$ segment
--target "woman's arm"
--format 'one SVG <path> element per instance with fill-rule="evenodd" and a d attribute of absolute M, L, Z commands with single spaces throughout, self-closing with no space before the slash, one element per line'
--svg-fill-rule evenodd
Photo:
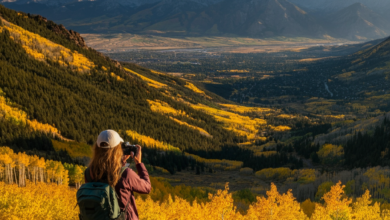
<path fill-rule="evenodd" d="M 138 193 L 142 194 L 146 194 L 150 193 L 151 189 L 151 184 L 147 170 L 144 165 L 145 164 L 140 163 L 136 165 L 136 167 L 138 172 L 138 176 L 133 170 L 129 169 L 127 177 L 127 182 L 131 190 Z"/>
<path fill-rule="evenodd" d="M 136 145 L 138 148 L 138 152 L 137 156 L 134 156 L 133 152 L 130 153 L 132 153 L 131 157 L 134 159 L 138 173 L 138 176 L 134 171 L 130 170 L 129 172 L 127 180 L 130 187 L 132 191 L 142 194 L 146 194 L 150 193 L 151 189 L 151 184 L 147 170 L 144 165 L 141 161 L 142 157 L 142 150 L 141 146 L 137 145 Z"/>

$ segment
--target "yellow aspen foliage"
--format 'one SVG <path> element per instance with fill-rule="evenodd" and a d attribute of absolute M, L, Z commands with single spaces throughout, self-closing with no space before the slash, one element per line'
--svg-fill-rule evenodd
<path fill-rule="evenodd" d="M 238 113 L 250 113 L 254 112 L 263 113 L 273 112 L 274 110 L 269 108 L 255 107 L 250 107 L 237 105 L 229 104 L 219 104 L 222 106 L 229 109 L 231 111 Z"/>
<path fill-rule="evenodd" d="M 287 193 L 281 195 L 277 190 L 277 187 L 272 182 L 270 191 L 266 193 L 267 197 L 257 197 L 257 202 L 250 206 L 247 214 L 246 219 L 266 220 L 270 219 L 301 220 L 308 219 L 308 218 L 301 209 L 299 203 L 295 199 L 292 194 L 290 189 Z"/>
<path fill-rule="evenodd" d="M 291 115 L 285 114 L 281 114 L 276 117 L 286 119 L 292 119 L 297 117 L 293 115 Z"/>
<path fill-rule="evenodd" d="M 313 182 L 316 180 L 316 176 L 318 171 L 317 171 L 314 169 L 301 169 L 297 170 L 294 170 L 294 175 L 297 176 L 298 182 L 303 184 Z"/>
<path fill-rule="evenodd" d="M 80 143 L 71 141 L 59 141 L 52 139 L 51 141 L 55 150 L 58 151 L 64 150 L 62 151 L 67 151 L 69 155 L 73 158 L 82 157 L 92 157 L 92 149 L 90 145 L 84 143 Z"/>
<path fill-rule="evenodd" d="M 269 126 L 270 128 L 271 129 L 278 132 L 282 132 L 291 130 L 291 127 L 283 125 L 276 126 L 276 127 L 271 125 Z"/>
<path fill-rule="evenodd" d="M 144 81 L 147 82 L 148 85 L 152 87 L 160 89 L 159 88 L 169 87 L 167 85 L 156 81 L 148 78 L 134 71 L 127 68 L 124 68 L 126 71 L 131 73 L 139 77 Z"/>
<path fill-rule="evenodd" d="M 222 219 L 242 219 L 242 216 L 236 211 L 236 207 L 233 204 L 233 200 L 232 196 L 233 195 L 228 192 L 229 188 L 228 184 L 225 185 L 225 190 L 218 190 L 216 194 L 215 195 L 209 194 L 209 198 L 211 201 L 202 205 L 204 210 L 206 211 L 201 214 L 205 214 L 203 219 L 207 219 L 209 216 L 209 219 L 217 220 Z"/>
<path fill-rule="evenodd" d="M 44 158 L 40 158 L 37 156 L 30 156 L 25 153 L 14 153 L 13 150 L 8 147 L 0 147 L 0 179 L 8 184 L 17 183 L 21 186 L 26 186 L 26 180 L 28 180 L 35 183 L 40 182 L 55 183 L 61 185 L 68 185 L 70 179 L 77 187 L 84 183 L 84 177 L 83 173 L 86 167 L 77 165 L 62 164 L 62 162 L 50 160 L 45 161 Z"/>
<path fill-rule="evenodd" d="M 320 158 L 324 158 L 332 156 L 340 156 L 344 154 L 343 149 L 341 145 L 339 146 L 331 144 L 324 144 L 317 153 Z"/>
<path fill-rule="evenodd" d="M 267 124 L 266 120 L 255 118 L 251 118 L 247 116 L 243 116 L 235 113 L 210 107 L 202 104 L 198 104 L 196 105 L 190 105 L 195 109 L 203 111 L 212 116 L 218 121 L 224 123 L 223 127 L 227 130 L 229 130 L 241 136 L 246 136 L 248 139 L 253 140 L 256 138 L 259 126 Z"/>
<path fill-rule="evenodd" d="M 150 72 L 155 74 L 162 75 L 167 75 L 164 73 L 153 70 L 150 70 Z"/>
<path fill-rule="evenodd" d="M 162 114 L 167 114 L 175 116 L 184 116 L 189 117 L 184 111 L 173 109 L 168 103 L 158 100 L 153 101 L 151 100 L 147 100 L 149 104 L 152 111 L 155 112 Z M 177 123 L 181 125 L 183 125 L 200 132 L 200 134 L 204 135 L 208 137 L 212 137 L 208 132 L 201 128 L 193 125 L 191 125 L 178 119 L 172 117 L 168 117 Z"/>
<path fill-rule="evenodd" d="M 191 125 L 185 122 L 179 120 L 175 118 L 173 118 L 169 117 L 179 124 L 182 125 L 186 126 L 195 130 L 199 131 L 199 133 L 207 137 L 208 137 L 212 138 L 212 134 L 211 136 L 208 132 L 201 128 L 193 125 Z"/>
<path fill-rule="evenodd" d="M 28 31 L 18 26 L 6 21 L 2 19 L 4 25 L 0 27 L 0 31 L 3 31 L 3 29 L 7 29 L 10 33 L 13 40 L 18 43 L 21 44 L 27 53 L 36 59 L 41 61 L 50 60 L 58 63 L 64 66 L 70 67 L 74 70 L 80 72 L 87 72 L 96 66 L 87 58 L 83 55 L 75 51 L 73 52 L 69 49 L 63 46 L 46 39 L 37 34 Z"/>
<path fill-rule="evenodd" d="M 136 199 L 137 208 L 140 215 L 140 219 L 145 220 L 169 220 L 173 219 L 188 220 L 198 219 L 217 220 L 235 220 L 244 219 L 242 215 L 236 211 L 236 209 L 233 203 L 232 195 L 228 191 L 228 187 L 226 184 L 225 190 L 220 190 L 214 195 L 209 194 L 210 202 L 204 203 L 199 203 L 195 200 L 192 205 L 186 200 L 177 197 L 173 200 L 171 196 L 163 203 L 155 202 L 149 197 L 144 201 L 140 197 Z"/>
<path fill-rule="evenodd" d="M 111 72 L 110 76 L 114 78 L 118 81 L 124 81 L 124 79 L 112 72 Z"/>
<path fill-rule="evenodd" d="M 180 151 L 180 149 L 173 146 L 167 143 L 161 142 L 152 138 L 151 137 L 139 134 L 138 133 L 134 131 L 129 130 L 125 133 L 129 136 L 134 140 L 138 140 L 136 141 L 138 142 L 133 144 L 138 144 L 145 145 L 150 148 L 155 148 L 163 150 Z"/>
<path fill-rule="evenodd" d="M 86 169 L 86 167 L 84 166 L 77 165 L 73 164 L 69 164 L 65 163 L 63 167 L 67 170 L 69 178 L 69 182 L 73 184 L 78 188 L 80 187 L 83 182 L 84 184 L 84 172 Z"/>
<path fill-rule="evenodd" d="M 76 190 L 72 190 L 68 186 L 63 185 L 40 183 L 35 184 L 27 181 L 26 187 L 19 187 L 16 184 L 8 185 L 3 182 L 0 182 L 0 219 L 29 219 L 34 220 L 49 219 L 78 220 L 78 208 L 75 208 L 76 200 Z"/>
<path fill-rule="evenodd" d="M 302 202 L 300 206 L 303 212 L 310 218 L 314 212 L 315 208 L 315 203 L 313 202 L 309 199 L 308 199 L 303 202 Z"/>
<path fill-rule="evenodd" d="M 1 96 L 0 97 L 0 116 L 6 119 L 6 120 L 10 120 L 15 122 L 18 123 L 24 123 L 27 119 L 27 115 L 25 112 L 18 109 L 10 106 L 9 104 L 12 104 L 6 101 L 5 97 Z M 0 89 L 0 93 L 2 93 L 1 91 Z"/>
<path fill-rule="evenodd" d="M 186 83 L 185 87 L 191 90 L 196 93 L 200 94 L 205 97 L 209 99 L 213 99 L 210 96 L 206 95 L 204 91 L 201 90 L 191 83 L 190 82 L 186 82 Z"/>
<path fill-rule="evenodd" d="M 385 220 L 390 220 L 390 211 L 386 209 L 381 212 L 379 203 L 372 203 L 368 190 L 353 203 L 343 195 L 343 187 L 340 182 L 332 187 L 331 191 L 324 195 L 325 204 L 318 204 L 307 200 L 300 204 L 296 201 L 290 190 L 284 194 L 279 193 L 276 186 L 272 183 L 270 188 L 265 197 L 257 197 L 257 201 L 249 206 L 247 214 L 242 215 L 234 204 L 232 195 L 229 191 L 228 183 L 225 186 L 225 190 L 219 190 L 214 194 L 209 194 L 208 199 L 201 203 L 195 199 L 191 201 L 175 196 L 173 199 L 171 193 L 179 192 L 183 195 L 184 191 L 188 192 L 192 190 L 177 186 L 173 189 L 167 189 L 165 183 L 155 180 L 152 176 L 151 180 L 154 185 L 151 195 L 137 196 L 136 201 L 140 220 L 174 220 L 178 219 L 183 220 L 203 219 L 212 220 L 306 220 L 310 219 L 337 220 L 345 219 L 368 220 L 380 219 Z M 78 219 L 79 210 L 76 206 L 76 190 L 65 185 L 49 183 L 27 181 L 25 187 L 19 187 L 15 184 L 8 184 L 0 181 L 0 219 L 29 219 L 33 220 L 48 219 L 69 220 Z M 48 161 L 48 166 L 56 172 L 61 169 L 55 161 Z M 8 148 L 0 148 L 0 152 L 13 152 Z M 73 165 L 77 174 L 82 172 L 82 167 L 78 170 L 77 165 Z M 30 157 L 30 161 L 34 160 L 38 157 Z"/>
<path fill-rule="evenodd" d="M 4 96 L 1 96 L 2 95 L 2 91 L 0 90 L 0 117 L 2 117 L 6 119 L 14 122 L 18 124 L 26 124 L 34 130 L 52 134 L 61 137 L 58 130 L 54 127 L 48 124 L 43 124 L 35 120 L 32 120 L 32 121 L 27 118 L 27 114 L 23 111 L 16 108 L 10 106 L 12 103 L 7 102 Z"/>
<path fill-rule="evenodd" d="M 319 205 L 321 204 L 316 205 L 315 210 L 313 214 L 311 219 L 316 220 L 321 220 L 344 219 L 350 219 L 352 210 L 350 206 L 352 200 L 348 198 L 344 198 L 344 186 L 341 185 L 341 182 L 338 182 L 336 185 L 332 186 L 330 191 L 323 196 L 325 203 L 324 205 Z"/>
<path fill-rule="evenodd" d="M 384 220 L 390 220 L 390 210 L 388 209 L 386 209 L 382 211 L 381 215 L 381 219 Z"/>
<path fill-rule="evenodd" d="M 315 195 L 315 199 L 318 201 L 319 201 L 324 198 L 322 197 L 331 190 L 331 187 L 335 184 L 331 181 L 326 181 L 328 182 L 324 182 L 319 185 L 317 191 Z"/>
<path fill-rule="evenodd" d="M 167 103 L 159 100 L 151 101 L 153 100 L 147 100 L 147 101 L 149 104 L 152 111 L 155 112 L 163 114 L 170 114 L 176 116 L 186 116 L 188 115 L 184 112 L 185 111 L 177 110 L 172 107 Z"/>
<path fill-rule="evenodd" d="M 371 207 L 372 202 L 371 200 L 371 196 L 368 190 L 366 190 L 366 192 L 359 198 L 357 198 L 356 202 L 352 205 L 353 209 L 352 218 L 358 220 L 372 220 L 381 219 L 381 214 L 380 205 L 379 203 L 375 203 Z"/>
<path fill-rule="evenodd" d="M 43 124 L 34 119 L 35 120 L 29 121 L 31 120 L 27 120 L 28 125 L 33 129 L 36 130 L 40 131 L 44 131 L 46 133 L 50 133 L 59 135 L 59 133 L 58 129 L 48 124 Z"/>

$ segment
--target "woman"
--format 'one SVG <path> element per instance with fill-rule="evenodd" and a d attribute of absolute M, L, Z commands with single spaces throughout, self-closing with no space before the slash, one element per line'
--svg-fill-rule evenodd
<path fill-rule="evenodd" d="M 141 146 L 137 145 L 138 149 L 138 153 L 135 157 L 133 151 L 131 155 L 123 155 L 121 144 L 123 140 L 118 133 L 112 130 L 107 130 L 100 133 L 96 142 L 93 148 L 93 157 L 86 172 L 89 171 L 89 175 L 85 172 L 85 180 L 91 180 L 91 182 L 98 182 L 103 180 L 113 187 L 114 187 L 119 198 L 118 201 L 121 210 L 124 211 L 127 204 L 126 217 L 127 220 L 138 220 L 138 214 L 133 193 L 135 192 L 143 194 L 148 194 L 152 188 L 147 170 L 141 162 L 142 153 L 141 150 Z M 127 167 L 120 176 L 121 169 L 125 166 L 126 162 L 129 157 L 133 158 L 136 164 L 138 175 L 132 170 Z"/>

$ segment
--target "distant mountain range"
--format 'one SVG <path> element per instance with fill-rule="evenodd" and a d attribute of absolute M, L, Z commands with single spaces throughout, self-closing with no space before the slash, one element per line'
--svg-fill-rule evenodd
<path fill-rule="evenodd" d="M 363 36 L 363 41 L 367 38 L 372 39 L 380 37 L 384 37 L 389 34 L 390 26 L 388 21 L 381 16 L 365 6 L 360 3 L 356 3 L 333 14 L 329 17 L 327 24 L 331 35 L 336 37 L 352 39 L 361 40 Z"/>
<path fill-rule="evenodd" d="M 302 0 L 171 0 L 106 0 L 86 1 L 64 0 L 2 0 L 2 4 L 11 8 L 29 13 L 43 15 L 49 19 L 82 33 L 123 33 L 156 34 L 175 36 L 236 36 L 259 37 L 275 37 L 279 36 L 320 38 L 327 37 L 343 38 L 355 40 L 365 40 L 382 38 L 390 35 L 390 27 L 387 23 L 385 10 L 390 9 L 390 0 L 378 0 L 373 3 L 367 0 L 361 0 L 373 8 L 370 8 L 354 0 L 337 1 L 333 0 L 320 0 L 316 1 Z"/>
<path fill-rule="evenodd" d="M 357 3 L 360 3 L 367 6 L 378 13 L 382 14 L 382 15 L 386 16 L 386 14 L 390 8 L 390 1 L 386 0 L 288 0 L 291 2 L 306 10 L 310 10 L 318 12 L 332 12 L 337 11 Z"/>

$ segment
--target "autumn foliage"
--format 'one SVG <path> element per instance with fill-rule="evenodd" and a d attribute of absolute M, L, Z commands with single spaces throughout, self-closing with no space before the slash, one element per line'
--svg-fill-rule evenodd
<path fill-rule="evenodd" d="M 0 32 L 6 29 L 10 32 L 11 38 L 16 42 L 22 45 L 22 46 L 28 54 L 38 60 L 43 61 L 48 60 L 52 61 L 57 62 L 61 65 L 69 67 L 76 71 L 81 72 L 87 72 L 94 68 L 95 64 L 88 59 L 83 55 L 75 51 L 71 51 L 71 50 L 61 45 L 55 43 L 37 34 L 28 31 L 18 26 L 8 22 L 2 19 L 4 26 L 0 27 Z"/>
<path fill-rule="evenodd" d="M 33 220 L 46 219 L 63 219 L 65 220 L 78 219 L 78 209 L 74 207 L 76 203 L 76 189 L 71 189 L 65 185 L 50 184 L 44 183 L 37 183 L 27 182 L 26 187 L 19 187 L 15 184 L 8 185 L 3 182 L 0 182 L 0 219 L 29 219 Z"/>
<path fill-rule="evenodd" d="M 138 143 L 149 148 L 160 149 L 158 150 L 175 151 L 180 152 L 180 149 L 177 148 L 167 143 L 156 140 L 148 136 L 142 135 L 136 132 L 136 131 L 129 130 L 125 133 L 136 143 Z"/>
<path fill-rule="evenodd" d="M 296 201 L 292 194 L 291 190 L 281 195 L 274 184 L 271 184 L 271 189 L 267 192 L 265 197 L 257 197 L 257 201 L 250 205 L 247 213 L 243 213 L 239 212 L 233 202 L 232 195 L 227 184 L 224 190 L 219 190 L 214 194 L 209 194 L 208 201 L 200 202 L 196 200 L 191 202 L 183 198 L 169 196 L 163 201 L 152 199 L 149 195 L 145 198 L 138 196 L 136 202 L 139 214 L 141 220 L 151 220 L 160 219 L 164 220 L 179 219 L 238 220 L 265 220 L 272 219 L 301 220 L 315 220 L 319 219 L 323 220 L 346 219 L 368 220 L 381 219 L 386 220 L 390 219 L 390 214 L 387 209 L 381 210 L 378 203 L 373 203 L 371 199 L 368 191 L 354 201 L 345 197 L 342 184 L 339 183 L 332 187 L 330 192 L 326 193 L 323 197 L 324 203 L 314 203 L 307 201 L 301 204 Z M 14 184 L 6 184 L 0 181 L 0 219 L 23 219 L 27 216 L 31 219 L 78 219 L 78 210 L 75 206 L 76 199 L 76 190 L 63 185 L 27 182 L 26 187 L 19 187 Z M 312 213 L 311 218 L 305 213 Z"/>
<path fill-rule="evenodd" d="M 17 108 L 11 106 L 13 104 L 6 100 L 4 96 L 2 96 L 3 92 L 0 88 L 0 117 L 1 117 L 7 120 L 12 121 L 17 124 L 22 124 L 27 125 L 34 130 L 52 134 L 59 137 L 59 130 L 54 127 L 48 124 L 44 124 L 39 122 L 36 120 L 30 120 L 25 112 Z"/>
<path fill-rule="evenodd" d="M 203 111 L 211 115 L 218 121 L 223 123 L 223 127 L 227 130 L 229 130 L 241 136 L 245 136 L 249 139 L 255 139 L 257 133 L 260 125 L 266 125 L 267 123 L 265 120 L 256 118 L 251 118 L 247 116 L 243 116 L 235 113 L 210 107 L 202 104 L 195 105 L 190 105 L 195 109 Z"/>
<path fill-rule="evenodd" d="M 152 101 L 154 100 L 147 100 L 149 104 L 152 111 L 158 113 L 165 115 L 168 115 L 168 117 L 179 124 L 190 128 L 199 131 L 200 133 L 201 134 L 211 138 L 212 136 L 205 130 L 199 127 L 189 124 L 171 116 L 180 116 L 189 117 L 186 113 L 186 112 L 180 110 L 176 110 L 167 103 L 159 100 Z"/>
<path fill-rule="evenodd" d="M 60 161 L 46 160 L 35 155 L 31 156 L 24 153 L 16 153 L 11 149 L 7 147 L 0 147 L 0 180 L 8 184 L 16 183 L 19 186 L 26 186 L 28 180 L 29 181 L 35 183 L 55 183 L 61 185 L 75 184 L 77 187 L 84 183 L 83 173 L 86 168 L 82 166 L 70 164 L 62 164 Z"/>
<path fill-rule="evenodd" d="M 126 71 L 131 73 L 139 77 L 144 81 L 150 86 L 158 89 L 160 88 L 164 88 L 168 87 L 167 85 L 156 81 L 146 77 L 134 71 L 127 68 L 124 68 Z"/>

